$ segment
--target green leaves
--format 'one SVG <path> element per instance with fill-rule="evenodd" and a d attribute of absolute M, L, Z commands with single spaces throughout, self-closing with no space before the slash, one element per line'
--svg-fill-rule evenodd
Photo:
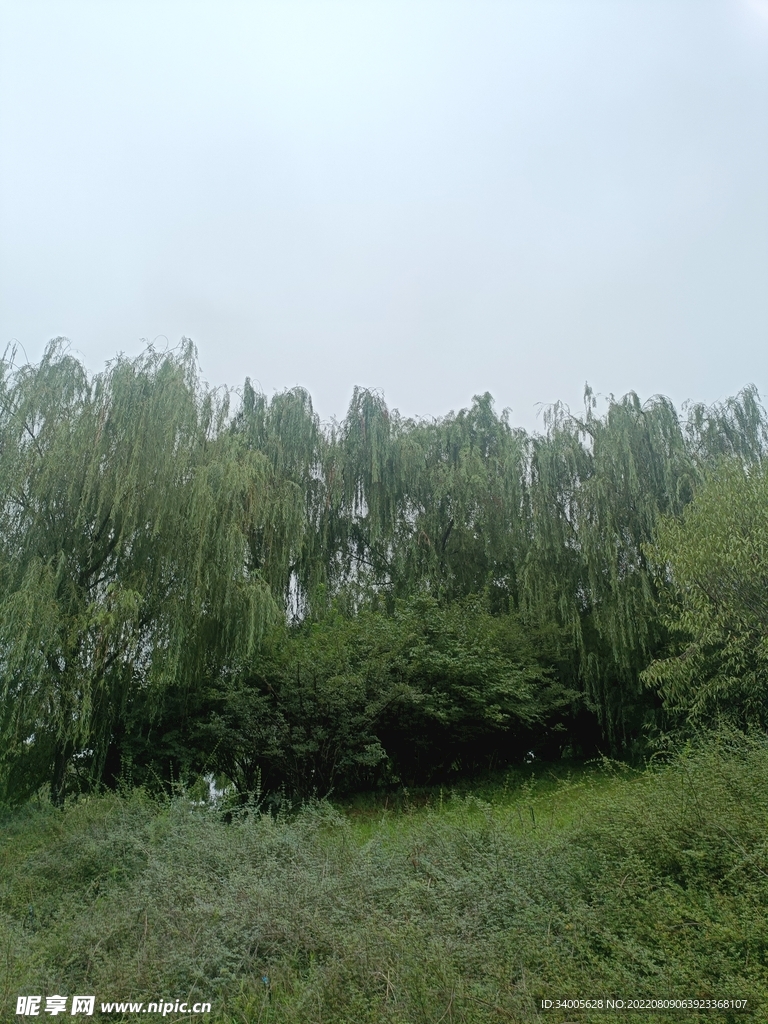
<path fill-rule="evenodd" d="M 194 350 L 188 343 L 175 353 L 159 354 L 150 349 L 135 360 L 119 359 L 91 381 L 58 342 L 51 345 L 39 367 L 4 365 L 0 425 L 0 718 L 5 771 L 48 737 L 49 756 L 32 788 L 47 779 L 58 798 L 74 763 L 91 783 L 104 779 L 107 762 L 136 700 L 141 700 L 150 716 L 161 711 L 166 691 L 195 686 L 252 653 L 276 609 L 269 588 L 250 559 L 248 538 L 264 521 L 274 517 L 269 464 L 228 430 L 228 400 L 204 389 L 198 380 Z"/>
<path fill-rule="evenodd" d="M 206 763 L 210 712 L 243 758 L 230 769 L 251 787 L 255 770 L 301 789 L 300 773 L 315 773 L 314 789 L 386 774 L 423 778 L 537 746 L 536 731 L 570 730 L 550 751 L 610 746 L 617 754 L 637 737 L 659 702 L 640 676 L 660 687 L 666 704 L 702 716 L 734 702 L 748 718 L 762 719 L 766 649 L 765 494 L 757 468 L 766 444 L 766 419 L 753 388 L 712 410 L 696 405 L 682 421 L 667 399 L 610 398 L 601 416 L 588 389 L 583 417 L 556 406 L 545 418 L 545 433 L 528 436 L 495 411 L 490 394 L 476 395 L 471 407 L 435 420 L 405 420 L 377 393 L 357 388 L 344 421 L 321 426 L 308 394 L 298 387 L 267 400 L 246 381 L 239 409 L 202 382 L 191 342 L 164 354 L 149 348 L 136 359 L 117 358 L 94 378 L 55 340 L 37 367 L 0 360 L 0 788 L 21 797 L 47 781 L 56 800 L 70 788 L 117 784 L 127 758 L 162 778 Z M 704 486 L 689 515 L 683 512 L 723 456 L 738 467 Z M 671 579 L 675 598 L 661 616 L 658 602 Z M 670 635 L 682 645 L 660 662 Z"/>
<path fill-rule="evenodd" d="M 275 630 L 245 675 L 223 680 L 212 692 L 213 724 L 203 728 L 213 748 L 207 764 L 231 779 L 242 793 L 286 791 L 293 796 L 325 795 L 398 779 L 420 782 L 522 758 L 576 695 L 559 685 L 547 660 L 547 641 L 524 627 L 517 616 L 492 616 L 478 599 L 443 607 L 428 596 L 397 604 L 393 614 L 364 610 L 352 619 L 333 611 L 319 622 L 309 622 L 289 632 Z"/>
<path fill-rule="evenodd" d="M 728 461 L 709 474 L 697 496 L 679 520 L 664 520 L 655 544 L 649 551 L 666 591 L 664 619 L 674 638 L 669 657 L 655 661 L 644 673 L 645 682 L 659 689 L 668 708 L 699 721 L 730 716 L 740 723 L 768 723 L 768 479 L 764 467 L 748 471 L 734 461 Z"/>

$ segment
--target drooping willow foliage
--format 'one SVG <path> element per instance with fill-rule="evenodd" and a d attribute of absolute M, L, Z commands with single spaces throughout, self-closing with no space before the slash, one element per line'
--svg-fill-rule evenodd
<path fill-rule="evenodd" d="M 174 770 L 169 734 L 188 746 L 220 715 L 230 693 L 260 678 L 266 693 L 286 692 L 259 674 L 261 664 L 293 665 L 290 656 L 274 656 L 275 631 L 298 636 L 336 615 L 351 621 L 363 613 L 413 622 L 400 610 L 428 598 L 434 608 L 450 609 L 468 601 L 548 649 L 530 678 L 560 680 L 564 746 L 575 703 L 593 718 L 606 746 L 618 751 L 637 736 L 656 699 L 641 686 L 641 674 L 665 646 L 668 628 L 658 612 L 659 571 L 649 567 L 647 552 L 660 522 L 678 521 L 708 473 L 726 458 L 747 469 L 762 462 L 766 449 L 766 418 L 753 388 L 717 407 L 694 406 L 682 417 L 666 399 L 611 398 L 602 413 L 589 390 L 580 417 L 559 405 L 548 412 L 542 433 L 527 434 L 495 411 L 490 394 L 476 397 L 471 407 L 435 420 L 405 420 L 376 393 L 357 388 L 344 421 L 322 425 L 305 390 L 295 389 L 268 399 L 246 381 L 240 401 L 203 384 L 191 342 L 164 354 L 150 348 L 134 360 L 119 357 L 94 377 L 56 340 L 39 365 L 17 365 L 9 354 L 0 364 L 0 769 L 6 794 L 30 792 L 46 780 L 59 800 L 73 777 L 81 785 L 109 783 L 125 773 L 128 756 L 165 749 L 165 772 Z M 424 703 L 408 648 L 393 643 L 376 648 L 377 669 L 356 664 L 356 679 L 389 679 L 401 702 Z M 465 652 L 444 668 L 455 705 L 456 681 Z M 524 668 L 502 658 L 492 684 Z M 197 768 L 221 763 L 203 740 Z M 331 725 L 318 725 L 317 744 L 326 743 Z M 364 726 L 374 736 L 380 710 Z M 344 678 L 323 685 L 343 693 Z M 551 687 L 541 705 L 554 709 Z M 473 662 L 473 678 L 483 680 L 483 669 Z M 384 707 L 380 693 L 369 706 Z"/>
<path fill-rule="evenodd" d="M 91 774 L 101 778 L 109 769 L 109 757 L 139 703 L 149 718 L 171 688 L 197 686 L 253 653 L 266 623 L 278 613 L 267 577 L 248 555 L 250 531 L 287 528 L 278 520 L 296 521 L 293 505 L 273 483 L 274 473 L 265 457 L 228 430 L 228 400 L 201 387 L 191 345 L 169 356 L 149 351 L 136 360 L 119 359 L 92 380 L 60 344 L 52 344 L 38 367 L 3 365 L 0 398 L 0 656 L 2 758 L 14 777 L 49 775 L 55 795 L 60 791 L 67 767 L 85 756 Z"/>

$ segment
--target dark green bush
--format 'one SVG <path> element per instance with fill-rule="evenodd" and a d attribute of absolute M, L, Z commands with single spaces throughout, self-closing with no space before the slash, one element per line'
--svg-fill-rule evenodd
<path fill-rule="evenodd" d="M 249 674 L 223 682 L 215 697 L 211 725 L 201 726 L 198 736 L 212 747 L 208 765 L 234 782 L 240 793 L 274 793 L 282 788 L 297 797 L 343 793 L 388 782 L 423 783 L 493 766 L 519 762 L 528 751 L 551 743 L 560 717 L 577 695 L 556 682 L 551 668 L 557 651 L 554 638 L 537 637 L 513 615 L 492 616 L 477 599 L 443 607 L 430 597 L 421 597 L 398 606 L 392 615 L 364 610 L 352 619 L 336 613 L 288 632 L 276 630 Z"/>

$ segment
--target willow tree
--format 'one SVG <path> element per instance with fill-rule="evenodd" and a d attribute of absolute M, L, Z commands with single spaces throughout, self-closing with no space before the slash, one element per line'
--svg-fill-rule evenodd
<path fill-rule="evenodd" d="M 305 392 L 295 391 L 267 400 L 247 393 L 241 425 L 253 446 L 271 462 L 304 525 L 300 543 L 288 560 L 293 568 L 282 584 L 301 596 L 302 614 L 320 614 L 330 596 L 351 615 L 368 604 L 392 609 L 396 600 L 427 592 L 447 604 L 472 594 L 489 593 L 495 611 L 521 610 L 531 627 L 562 637 L 563 672 L 578 672 L 586 701 L 615 749 L 636 733 L 649 702 L 639 675 L 665 643 L 665 628 L 658 618 L 658 582 L 649 570 L 646 549 L 662 516 L 678 517 L 691 499 L 706 467 L 727 452 L 747 463 L 760 458 L 765 446 L 766 422 L 753 388 L 716 407 L 693 406 L 682 420 L 668 399 L 657 397 L 643 405 L 633 393 L 610 403 L 602 416 L 590 391 L 581 418 L 557 406 L 550 413 L 545 434 L 530 436 L 510 426 L 508 414 L 497 415 L 490 395 L 476 396 L 471 407 L 435 420 L 409 420 L 388 409 L 381 394 L 357 387 L 345 419 L 322 430 Z"/>
<path fill-rule="evenodd" d="M 488 591 L 494 605 L 507 611 L 516 606 L 518 595 L 518 572 L 525 548 L 527 528 L 527 489 L 526 485 L 528 440 L 524 432 L 510 427 L 508 412 L 496 414 L 490 394 L 475 397 L 470 408 L 434 421 L 421 421 L 412 427 L 408 441 L 412 453 L 405 489 L 406 500 L 396 563 L 401 589 L 413 578 L 427 580 L 430 592 L 448 601 Z"/>
<path fill-rule="evenodd" d="M 329 430 L 319 474 L 321 482 L 313 522 L 326 565 L 326 580 L 331 592 L 351 594 L 351 607 L 383 598 L 390 609 L 392 600 L 427 591 L 444 602 L 492 589 L 507 607 L 515 591 L 521 541 L 525 533 L 526 435 L 510 427 L 507 414 L 496 415 L 490 395 L 477 396 L 471 408 L 438 420 L 414 421 L 388 410 L 380 394 L 356 388 L 347 417 Z"/>
<path fill-rule="evenodd" d="M 253 388 L 250 379 L 246 379 L 241 407 L 232 424 L 232 431 L 250 451 L 262 458 L 269 467 L 273 500 L 268 513 L 252 524 L 248 538 L 252 562 L 266 576 L 273 594 L 279 595 L 290 618 L 297 619 L 306 613 L 312 595 L 327 582 L 326 549 L 320 518 L 325 504 L 326 486 L 322 470 L 323 454 L 327 445 L 309 394 L 303 388 L 296 388 L 274 395 L 271 400 Z"/>
<path fill-rule="evenodd" d="M 659 617 L 659 577 L 647 554 L 662 518 L 675 522 L 693 498 L 708 467 L 726 454 L 746 465 L 762 459 L 766 441 L 766 418 L 752 387 L 719 406 L 693 406 L 682 420 L 668 399 L 658 396 L 642 405 L 634 392 L 610 402 L 603 417 L 596 412 L 596 399 L 587 388 L 584 415 L 578 418 L 559 405 L 549 412 L 546 434 L 533 439 L 531 459 L 531 540 L 523 576 L 524 605 L 529 615 L 557 620 L 569 627 L 580 652 L 580 671 L 586 696 L 599 718 L 605 735 L 616 749 L 638 732 L 644 703 L 641 674 L 667 641 L 666 627 Z"/>
<path fill-rule="evenodd" d="M 559 406 L 550 412 L 546 434 L 534 440 L 531 465 L 532 534 L 523 580 L 526 609 L 530 615 L 558 620 L 570 629 L 580 654 L 580 671 L 587 699 L 599 717 L 604 733 L 615 748 L 626 742 L 628 725 L 637 726 L 636 710 L 642 691 L 638 673 L 648 664 L 658 642 L 655 594 L 643 546 L 652 539 L 658 518 L 664 514 L 678 515 L 692 493 L 694 469 L 676 411 L 667 399 L 657 397 L 643 406 L 632 392 L 619 401 L 611 400 L 604 416 L 597 415 L 593 395 L 587 390 L 585 414 L 580 419 Z"/>
<path fill-rule="evenodd" d="M 50 344 L 40 365 L 17 366 L 8 358 L 0 366 L 0 741 L 4 789 L 8 795 L 30 791 L 46 780 L 59 800 L 73 771 L 89 784 L 119 772 L 122 739 L 139 706 L 149 722 L 160 713 L 170 690 L 191 691 L 250 656 L 267 621 L 277 613 L 275 601 L 261 567 L 253 562 L 248 537 L 280 516 L 269 463 L 228 428 L 228 395 L 218 395 L 201 385 L 191 342 L 165 355 L 149 349 L 136 359 L 119 358 L 92 379 L 59 341 Z"/>
<path fill-rule="evenodd" d="M 243 395 L 243 404 L 231 427 L 252 451 L 260 453 L 272 467 L 275 486 L 281 489 L 285 508 L 292 511 L 292 519 L 282 516 L 266 530 L 251 538 L 255 561 L 273 568 L 272 586 L 282 589 L 286 606 L 295 620 L 322 610 L 329 598 L 382 583 L 402 504 L 404 472 L 397 443 L 400 422 L 396 413 L 391 415 L 379 393 L 356 387 L 345 421 L 321 427 L 308 393 L 299 387 L 276 395 L 270 400 L 255 391 L 247 379 Z"/>
<path fill-rule="evenodd" d="M 339 424 L 332 424 L 324 457 L 322 470 L 325 487 L 322 507 L 318 508 L 317 525 L 327 564 L 327 581 L 331 592 L 345 597 L 350 609 L 356 608 L 369 597 L 391 587 L 390 562 L 403 500 L 403 483 L 408 471 L 402 463 L 403 450 L 397 441 L 403 425 L 398 415 L 389 411 L 380 393 L 356 387 L 345 419 Z"/>
<path fill-rule="evenodd" d="M 710 406 L 700 403 L 689 405 L 683 426 L 689 451 L 699 469 L 711 469 L 725 459 L 741 463 L 745 467 L 762 464 L 768 450 L 768 419 L 755 385 L 748 385 L 736 395 Z"/>

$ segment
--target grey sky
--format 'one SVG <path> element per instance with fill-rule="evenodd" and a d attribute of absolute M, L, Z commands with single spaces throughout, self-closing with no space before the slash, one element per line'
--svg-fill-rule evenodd
<path fill-rule="evenodd" d="M 383 389 L 389 404 L 408 414 L 440 415 L 489 389 L 520 426 L 536 427 L 536 404 L 562 399 L 578 407 L 585 380 L 600 391 L 716 400 L 751 382 L 768 391 L 768 0 L 509 0 L 226 3 L 0 0 L 0 350 L 14 338 L 37 360 L 50 336 L 65 334 L 94 371 L 118 351 L 136 354 L 143 339 L 193 337 L 207 380 L 239 386 L 248 374 L 268 392 L 298 383 L 308 387 L 322 417 L 344 414 L 354 383 Z"/>

